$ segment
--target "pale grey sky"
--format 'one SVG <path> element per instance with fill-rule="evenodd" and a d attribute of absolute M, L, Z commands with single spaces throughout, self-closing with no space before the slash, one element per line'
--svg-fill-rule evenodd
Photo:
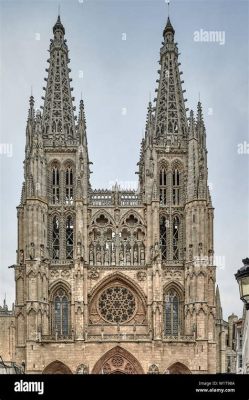
<path fill-rule="evenodd" d="M 189 108 L 196 109 L 199 91 L 203 106 L 207 131 L 209 178 L 215 211 L 214 229 L 215 237 L 215 251 L 219 261 L 226 265 L 217 268 L 217 281 L 220 287 L 221 298 L 225 317 L 233 312 L 241 315 L 242 307 L 234 274 L 241 265 L 241 259 L 249 255 L 249 154 L 238 154 L 238 144 L 249 143 L 248 120 L 248 65 L 249 45 L 248 28 L 248 1 L 172 1 L 170 13 L 181 55 L 180 60 Z M 108 187 L 115 179 L 134 187 L 137 179 L 135 174 L 139 153 L 139 148 L 146 117 L 146 110 L 150 91 L 154 97 L 162 33 L 167 17 L 167 6 L 164 0 L 97 1 L 91 0 L 60 0 L 62 21 L 65 27 L 70 53 L 75 102 L 78 109 L 81 91 L 85 102 L 90 159 L 93 163 L 92 183 L 94 187 Z M 42 104 L 41 98 L 48 56 L 49 40 L 52 36 L 52 27 L 57 17 L 58 1 L 44 1 L 6 1 L 0 0 L 0 6 L 0 120 L 1 142 L 0 163 L 1 168 L 0 249 L 0 302 L 6 294 L 9 304 L 14 300 L 13 270 L 8 270 L 7 266 L 15 263 L 17 230 L 16 207 L 19 203 L 23 176 L 23 166 L 25 139 L 25 131 L 31 84 L 37 108 Z M 194 33 L 202 31 L 219 31 L 226 43 L 194 41 Z M 122 112 L 123 107 L 128 110 L 125 116 Z M 13 154 L 4 154 L 4 150 Z"/>

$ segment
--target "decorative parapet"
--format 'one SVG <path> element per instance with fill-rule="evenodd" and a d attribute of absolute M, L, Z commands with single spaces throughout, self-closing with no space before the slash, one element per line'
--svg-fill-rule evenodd
<path fill-rule="evenodd" d="M 170 342 L 194 342 L 195 340 L 195 339 L 194 335 L 178 335 L 174 336 L 164 336 L 163 341 Z"/>
<path fill-rule="evenodd" d="M 139 194 L 134 190 L 121 191 L 114 188 L 114 190 L 101 189 L 101 190 L 97 189 L 90 192 L 89 195 L 89 201 L 90 205 L 101 207 L 102 206 L 115 206 L 132 207 L 141 205 L 141 198 Z"/>

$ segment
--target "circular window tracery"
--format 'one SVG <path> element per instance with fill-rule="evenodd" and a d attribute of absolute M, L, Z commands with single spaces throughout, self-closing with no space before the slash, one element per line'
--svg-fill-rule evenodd
<path fill-rule="evenodd" d="M 136 306 L 136 302 L 134 294 L 126 287 L 116 286 L 118 287 L 110 287 L 104 290 L 101 294 L 98 301 L 98 307 L 101 317 L 110 323 L 123 323 L 129 321 L 133 316 L 135 312 Z"/>

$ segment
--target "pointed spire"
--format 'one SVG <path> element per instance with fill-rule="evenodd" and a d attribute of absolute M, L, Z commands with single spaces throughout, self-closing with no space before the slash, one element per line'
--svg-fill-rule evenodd
<path fill-rule="evenodd" d="M 195 137 L 195 125 L 194 114 L 193 110 L 190 111 L 189 126 L 189 139 Z"/>
<path fill-rule="evenodd" d="M 86 126 L 86 120 L 85 118 L 84 103 L 82 99 L 80 101 L 79 111 L 78 124 L 79 145 L 80 144 L 86 146 L 87 146 Z"/>
<path fill-rule="evenodd" d="M 31 94 L 30 98 L 29 99 L 29 106 L 30 104 L 28 116 L 29 119 L 33 119 L 35 114 L 34 113 L 34 104 L 35 104 L 33 95 Z"/>
<path fill-rule="evenodd" d="M 204 121 L 202 109 L 202 105 L 200 101 L 198 101 L 197 106 L 197 122 L 196 120 L 197 135 L 200 142 L 201 147 L 205 149 L 206 149 L 206 133 Z"/>
<path fill-rule="evenodd" d="M 151 101 L 150 100 L 147 109 L 146 125 L 145 130 L 145 141 L 149 143 L 150 144 L 152 143 L 153 135 L 153 110 Z"/>
<path fill-rule="evenodd" d="M 64 27 L 61 22 L 60 16 L 59 14 L 56 22 L 54 26 L 53 25 L 53 30 L 54 36 L 58 30 L 58 32 L 60 32 L 64 33 L 62 34 L 65 35 L 65 31 Z"/>
<path fill-rule="evenodd" d="M 31 147 L 32 147 L 32 142 L 34 130 L 35 120 L 35 115 L 34 104 L 35 104 L 33 95 L 31 94 L 30 98 L 29 99 L 29 106 L 27 123 L 26 128 L 26 145 L 25 147 L 26 157 L 29 155 Z"/>
<path fill-rule="evenodd" d="M 166 25 L 163 32 L 163 36 L 165 37 L 167 33 L 171 33 L 173 36 L 175 33 L 175 31 L 171 23 L 169 16 L 168 16 Z"/>
<path fill-rule="evenodd" d="M 68 48 L 64 36 L 65 30 L 62 24 L 59 15 L 57 21 L 53 28 L 54 35 L 54 39 L 51 39 L 50 48 L 49 69 L 45 69 L 48 73 L 48 78 L 45 78 L 47 85 L 45 92 L 43 112 L 43 116 L 44 138 L 48 139 L 45 144 L 49 146 L 65 145 L 68 140 L 71 144 L 76 143 L 75 120 L 74 112 L 75 108 L 73 104 L 74 99 L 71 93 L 73 89 L 69 86 L 72 79 L 68 76 L 71 71 L 68 65 L 69 61 L 68 52 Z"/>
<path fill-rule="evenodd" d="M 81 92 L 81 97 L 79 109 L 80 110 L 79 113 L 79 120 L 83 120 L 85 119 L 84 110 L 84 103 L 82 98 L 82 94 Z"/>
<path fill-rule="evenodd" d="M 174 29 L 168 16 L 167 23 L 163 33 L 164 35 L 164 42 L 160 52 L 160 60 L 161 70 L 158 70 L 160 77 L 157 81 L 158 82 L 157 95 L 156 101 L 155 126 L 156 131 L 155 136 L 162 144 L 167 142 L 169 145 L 179 147 L 180 139 L 184 139 L 186 137 L 188 128 L 185 104 L 185 100 L 183 96 L 184 92 L 182 88 L 183 81 L 181 79 L 182 72 L 179 69 L 180 64 L 178 61 L 178 50 L 177 45 L 174 41 Z M 182 140 L 181 145 L 183 145 L 184 140 Z"/>
<path fill-rule="evenodd" d="M 200 101 L 200 99 L 197 104 L 197 120 L 198 122 L 202 122 L 203 124 L 203 116 L 202 109 L 202 105 Z"/>
<path fill-rule="evenodd" d="M 151 122 L 152 124 L 152 105 L 151 101 L 149 101 L 147 109 L 147 113 L 146 124 L 146 129 Z"/>

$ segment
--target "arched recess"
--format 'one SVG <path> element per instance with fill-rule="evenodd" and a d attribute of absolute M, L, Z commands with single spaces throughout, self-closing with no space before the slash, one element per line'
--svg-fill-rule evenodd
<path fill-rule="evenodd" d="M 169 181 L 169 174 L 168 163 L 163 160 L 161 160 L 158 164 L 158 177 L 159 197 L 159 204 L 162 206 L 166 205 L 169 199 L 169 195 L 167 189 Z"/>
<path fill-rule="evenodd" d="M 17 345 L 24 345 L 25 333 L 25 319 L 22 313 L 19 313 L 17 316 Z"/>
<path fill-rule="evenodd" d="M 144 325 L 147 323 L 146 306 L 146 297 L 139 286 L 133 281 L 122 273 L 118 272 L 119 273 L 114 273 L 108 276 L 101 282 L 93 288 L 92 292 L 89 295 L 89 320 L 90 324 L 112 324 L 123 323 L 131 325 L 136 324 Z M 128 301 L 129 305 L 132 309 L 132 312 L 127 314 L 127 318 L 122 320 L 109 320 L 104 316 L 104 312 L 101 312 L 102 309 L 103 293 L 105 297 L 108 289 L 114 289 L 118 288 L 120 293 L 117 293 L 117 297 L 123 294 L 121 289 L 126 289 L 124 304 Z M 112 305 L 114 308 L 112 311 L 113 316 L 115 313 L 115 302 L 110 298 L 108 305 Z M 118 298 L 118 303 L 120 303 L 120 298 Z M 120 305 L 120 311 L 122 307 Z M 117 309 L 117 314 L 119 313 Z M 115 293 L 113 293 L 114 297 Z"/>
<path fill-rule="evenodd" d="M 171 374 L 191 374 L 191 372 L 187 366 L 180 362 L 176 362 L 170 366 L 166 371 L 166 373 Z"/>
<path fill-rule="evenodd" d="M 64 195 L 63 193 L 64 199 L 64 203 L 68 205 L 72 205 L 73 203 L 74 196 L 75 176 L 75 165 L 72 160 L 66 160 L 63 164 L 63 172 L 64 176 L 63 179 L 63 183 Z"/>
<path fill-rule="evenodd" d="M 35 340 L 37 335 L 37 315 L 34 309 L 33 308 L 28 312 L 27 316 L 28 322 L 28 338 L 32 340 Z"/>
<path fill-rule="evenodd" d="M 61 336 L 66 336 L 70 334 L 71 323 L 71 315 L 70 311 L 71 301 L 71 290 L 70 286 L 67 282 L 60 280 L 55 281 L 49 290 L 50 310 L 50 330 L 52 334 L 57 334 Z"/>
<path fill-rule="evenodd" d="M 104 210 L 99 210 L 93 215 L 91 219 L 90 226 L 92 225 L 103 226 L 115 226 L 115 222 L 113 216 L 112 218 L 111 214 Z"/>
<path fill-rule="evenodd" d="M 23 278 L 19 276 L 17 280 L 16 281 L 16 292 L 17 300 L 17 304 L 23 304 L 24 298 L 24 285 Z"/>
<path fill-rule="evenodd" d="M 172 171 L 175 169 L 178 169 L 180 173 L 183 172 L 184 168 L 184 166 L 181 160 L 177 158 L 173 159 L 170 166 Z"/>
<path fill-rule="evenodd" d="M 184 332 L 184 290 L 182 286 L 176 282 L 173 281 L 169 283 L 164 287 L 163 296 L 163 314 L 164 336 L 176 336 Z"/>
<path fill-rule="evenodd" d="M 143 368 L 137 359 L 129 352 L 125 349 L 119 346 L 116 346 L 110 350 L 105 353 L 97 362 L 92 370 L 92 374 L 144 374 Z"/>
<path fill-rule="evenodd" d="M 174 159 L 171 164 L 172 182 L 172 199 L 173 205 L 181 205 L 183 186 L 183 166 L 182 162 L 178 159 Z"/>
<path fill-rule="evenodd" d="M 178 294 L 180 298 L 181 301 L 184 301 L 184 289 L 183 285 L 178 282 L 174 281 L 170 281 L 165 284 L 163 288 L 164 293 L 166 293 L 168 290 L 173 288 Z"/>
<path fill-rule="evenodd" d="M 43 371 L 43 374 L 72 374 L 72 372 L 69 367 L 62 362 L 57 360 L 52 362 L 48 365 L 47 365 Z"/>
<path fill-rule="evenodd" d="M 144 222 L 140 214 L 136 211 L 132 209 L 131 209 L 125 213 L 122 217 L 120 223 L 120 225 L 130 226 L 130 222 L 135 225 L 144 225 Z M 136 221 L 137 219 L 137 223 Z M 132 218 L 133 217 L 135 218 Z"/>

